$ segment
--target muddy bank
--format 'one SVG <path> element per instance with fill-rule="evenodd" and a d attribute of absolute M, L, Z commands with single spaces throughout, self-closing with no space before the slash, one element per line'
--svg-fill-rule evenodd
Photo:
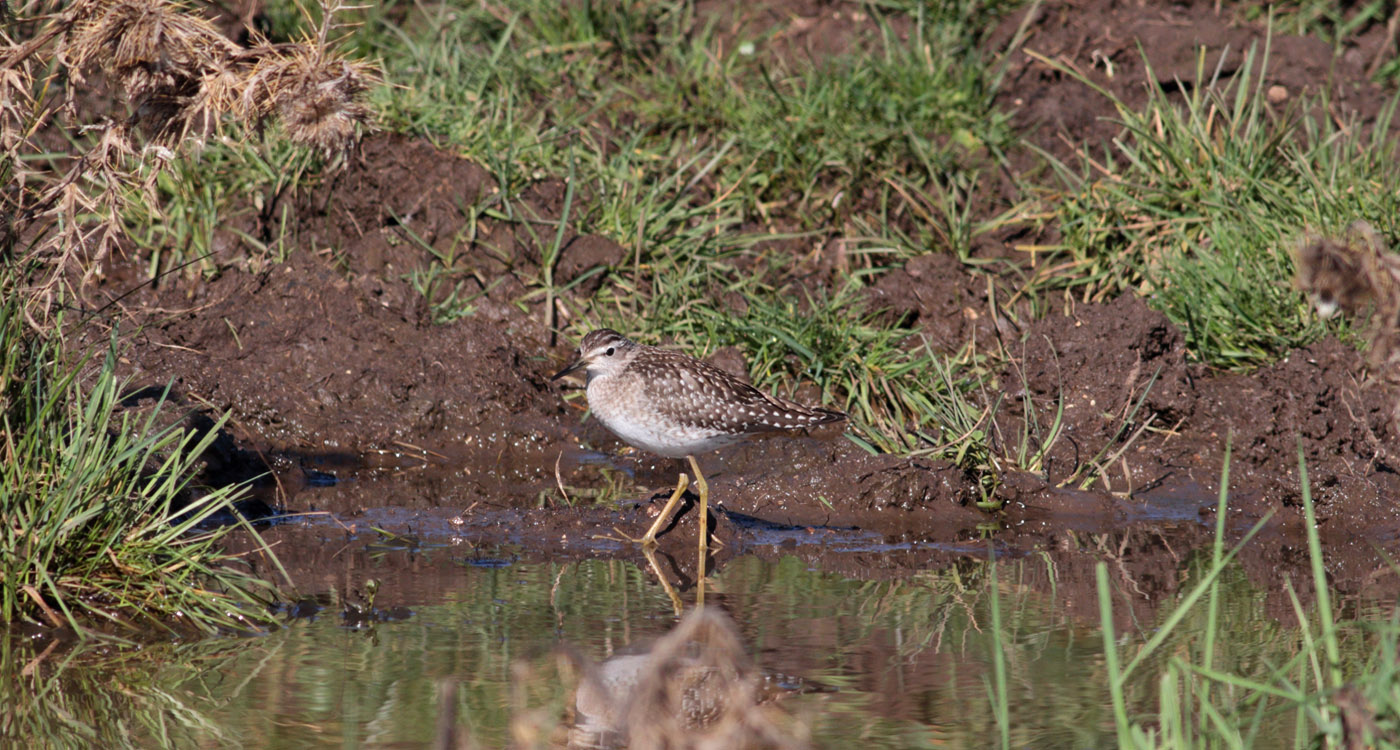
<path fill-rule="evenodd" d="M 565 560 L 604 556 L 638 560 L 636 548 L 621 538 L 643 533 L 681 465 L 630 451 L 593 421 L 546 376 L 571 356 L 571 343 L 549 329 L 536 285 L 544 258 L 529 221 L 556 223 L 564 210 L 564 183 L 542 178 L 512 202 L 521 221 L 501 222 L 480 208 L 494 205 L 499 188 L 487 170 L 417 139 L 377 134 L 366 139 L 347 167 L 304 193 L 281 195 L 222 230 L 215 244 L 223 271 L 213 280 L 174 276 L 121 299 L 119 325 L 133 335 L 123 363 L 135 389 L 173 384 L 180 403 L 208 415 L 231 411 L 232 421 L 210 462 L 212 477 L 241 478 L 272 471 L 278 480 L 262 484 L 270 504 L 308 517 L 269 530 L 303 586 L 349 587 L 385 551 L 409 560 L 375 574 L 399 578 L 406 593 L 419 566 L 473 564 L 470 550 L 506 547 L 528 557 Z M 971 339 L 1002 341 L 1012 359 L 986 391 L 1000 452 L 1009 455 L 1030 424 L 1029 450 L 1045 453 L 1032 472 L 1005 471 L 998 494 L 1003 512 L 982 512 L 970 478 L 946 463 L 915 457 L 871 456 L 848 440 L 768 440 L 702 457 L 715 500 L 716 566 L 742 555 L 797 556 L 820 568 L 864 579 L 901 575 L 987 554 L 1051 554 L 1073 607 L 1093 613 L 1093 564 L 1107 556 L 1118 563 L 1123 587 L 1155 601 L 1175 591 L 1175 572 L 1209 538 L 1227 437 L 1233 445 L 1229 534 L 1237 540 L 1252 523 L 1273 514 L 1265 533 L 1242 558 L 1249 575 L 1275 594 L 1280 571 L 1303 573 L 1298 441 L 1306 458 L 1335 583 L 1344 596 L 1396 585 L 1376 550 L 1395 552 L 1400 532 L 1400 473 L 1383 457 L 1400 442 L 1391 414 L 1400 392 L 1360 379 L 1362 355 L 1330 338 L 1248 376 L 1220 374 L 1187 361 L 1183 334 L 1137 297 L 1074 306 L 1020 329 L 988 309 L 988 282 L 949 254 L 931 253 L 884 273 L 865 289 L 866 301 L 948 351 Z M 1042 5 L 1021 47 L 1073 62 L 1132 106 L 1142 101 L 1146 76 L 1134 39 L 1154 38 L 1149 57 L 1157 82 L 1194 80 L 1194 45 L 1230 51 L 1223 69 L 1233 71 L 1244 44 L 1261 38 L 1258 26 L 1224 24 L 1206 4 L 1178 6 L 1159 14 L 1109 3 Z M 1012 56 L 1001 98 L 1033 144 L 1067 159 L 1079 145 L 1116 134 L 1111 101 L 1025 55 Z M 1349 81 L 1363 81 L 1372 31 L 1336 62 L 1313 41 L 1275 37 L 1269 82 L 1295 95 L 1312 87 L 1322 69 Z M 566 230 L 553 278 L 579 307 L 629 256 L 620 243 Z M 258 269 L 240 263 L 242 234 L 268 239 L 285 206 L 298 249 L 287 263 Z M 685 511 L 661 541 L 667 576 L 683 587 L 694 580 L 695 513 Z M 91 293 L 100 303 L 137 287 L 142 264 L 133 258 Z M 978 253 L 1006 260 L 1027 228 L 1015 226 L 979 238 Z M 1376 87 L 1357 83 L 1339 103 L 1365 119 L 1385 98 Z M 844 48 L 842 40 L 813 38 L 843 25 L 820 22 L 787 37 L 790 48 Z M 421 271 L 446 257 L 465 288 L 423 290 Z M 468 315 L 443 323 L 439 307 L 452 293 L 471 300 Z M 789 280 L 798 288 L 832 282 L 829 269 Z M 992 216 L 1009 187 L 987 193 L 978 215 Z M 1011 160 L 1028 174 L 1042 168 L 1025 151 Z M 1005 40 L 1024 18 L 1016 15 L 997 32 Z M 827 18 L 820 3 L 801 12 Z"/>
<path fill-rule="evenodd" d="M 1396 394 L 1355 382 L 1361 356 L 1331 339 L 1251 376 L 1219 375 L 1185 361 L 1180 332 L 1139 300 L 1127 297 L 1033 325 L 1024 350 L 1000 378 L 1007 394 L 997 418 L 1004 435 L 1016 435 L 1028 402 L 1043 421 L 1064 398 L 1063 432 L 1048 450 L 1044 474 L 1008 473 L 1000 493 L 1008 504 L 1001 514 L 978 511 L 968 478 L 947 464 L 917 458 L 869 455 L 845 439 L 765 440 L 702 458 L 718 508 L 710 521 L 717 541 L 710 566 L 721 567 L 738 556 L 799 557 L 816 568 L 864 579 L 905 575 L 987 555 L 1050 554 L 1069 610 L 1094 615 L 1093 565 L 1109 555 L 1125 590 L 1142 593 L 1132 606 L 1147 607 L 1176 591 L 1176 571 L 1210 540 L 1225 435 L 1234 434 L 1231 540 L 1272 511 L 1277 515 L 1241 560 L 1281 619 L 1289 612 L 1286 595 L 1275 585 L 1281 572 L 1307 577 L 1292 435 L 1302 433 L 1335 585 L 1344 598 L 1395 586 L 1380 552 L 1394 547 L 1396 473 L 1368 453 L 1369 439 L 1395 440 L 1385 416 Z M 354 590 L 366 575 L 388 578 L 408 606 L 434 586 L 450 587 L 452 566 L 496 563 L 502 553 L 562 561 L 606 557 L 642 562 L 636 547 L 625 540 L 646 531 L 682 464 L 630 451 L 563 400 L 563 388 L 544 379 L 568 356 L 567 347 L 501 341 L 494 328 L 474 319 L 437 327 L 374 302 L 376 291 L 310 255 L 258 276 L 233 271 L 205 289 L 216 306 L 146 326 L 130 358 L 152 382 L 173 376 L 185 402 L 232 409 L 242 461 L 267 461 L 278 469 L 286 511 L 314 514 L 267 531 L 303 589 Z M 661 540 L 661 574 L 683 589 L 695 583 L 695 513 L 687 507 Z M 1089 492 L 1060 487 L 1105 446 L 1114 451 L 1133 440 Z M 253 309 L 264 324 L 245 326 L 236 341 L 222 318 Z M 472 408 L 415 409 L 418 398 L 454 404 L 477 398 Z M 368 390 L 334 374 L 352 366 L 367 371 Z M 300 398 L 309 390 L 338 388 L 338 401 Z M 293 359 L 292 350 L 317 352 L 331 363 Z M 263 420 L 273 397 L 289 417 Z M 465 373 L 471 393 L 445 373 Z"/>
<path fill-rule="evenodd" d="M 412 267 L 414 250 L 397 245 L 395 260 L 371 259 L 365 272 L 321 254 L 304 253 L 258 274 L 234 269 L 210 283 L 179 282 L 147 293 L 146 308 L 130 308 L 142 325 L 128 357 L 135 386 L 159 386 L 170 380 L 187 403 L 234 414 L 234 436 L 270 456 L 343 453 L 391 470 L 417 456 L 464 468 L 461 496 L 489 497 L 493 504 L 526 505 L 553 491 L 555 458 L 582 448 L 614 454 L 623 446 L 562 398 L 567 385 L 550 384 L 546 376 L 570 355 L 567 341 L 550 347 L 538 318 L 503 303 L 451 324 L 433 325 L 411 307 L 415 292 L 384 269 Z M 1053 316 L 1033 324 L 995 387 L 1006 394 L 996 419 L 1003 442 L 1023 431 L 1028 407 L 1036 422 L 1048 426 L 1062 397 L 1064 427 L 1050 442 L 1041 476 L 1011 477 L 1003 491 L 1013 522 L 1039 491 L 1097 475 L 1094 461 L 1114 460 L 1094 488 L 1112 494 L 1202 486 L 1212 498 L 1227 435 L 1234 435 L 1233 491 L 1256 517 L 1271 509 L 1295 513 L 1299 498 L 1295 434 L 1301 435 L 1321 516 L 1333 527 L 1382 537 L 1395 528 L 1396 513 L 1385 500 L 1400 491 L 1395 468 L 1377 458 L 1378 447 L 1397 441 L 1388 414 L 1399 396 L 1391 388 L 1360 382 L 1362 356 L 1329 338 L 1251 376 L 1217 375 L 1186 361 L 1183 336 L 1166 319 L 1133 297 L 1079 306 L 1068 316 Z M 855 525 L 897 534 L 932 526 L 976 526 L 975 494 L 966 477 L 938 462 L 869 455 L 847 441 L 770 440 L 705 459 L 729 508 L 781 523 Z M 675 464 L 631 455 L 619 460 L 646 490 L 672 484 Z M 587 487 L 601 481 L 596 471 L 570 470 L 564 482 Z M 938 297 L 948 275 L 935 273 L 925 294 Z"/>
<path fill-rule="evenodd" d="M 1330 337 L 1290 354 L 1285 360 L 1248 375 L 1220 374 L 1186 361 L 1183 335 L 1167 319 L 1136 298 L 1124 297 L 1105 305 L 1080 305 L 1071 316 L 1048 318 L 1031 326 L 1023 359 L 1011 363 L 1002 380 L 1013 387 L 1024 376 L 1033 410 L 1043 422 L 1061 397 L 1066 417 L 1063 441 L 1052 445 L 1047 462 L 1051 481 L 1070 475 L 1085 462 L 1085 452 L 1139 434 L 1122 458 L 1123 471 L 1106 471 L 1106 489 L 1127 493 L 1185 482 L 1212 487 L 1220 472 L 1227 437 L 1233 448 L 1231 491 L 1255 516 L 1274 508 L 1296 508 L 1301 503 L 1298 450 L 1301 443 L 1321 517 L 1354 531 L 1389 536 L 1395 526 L 1374 527 L 1392 522 L 1396 511 L 1386 501 L 1400 493 L 1400 474 L 1383 457 L 1383 447 L 1400 441 L 1391 412 L 1400 396 L 1394 388 L 1362 379 L 1363 356 Z M 1008 433 L 1025 414 L 1024 401 L 1000 414 Z"/>
<path fill-rule="evenodd" d="M 1028 403 L 1043 423 L 1064 400 L 1062 433 L 1049 448 L 1043 474 L 1009 473 L 1000 491 L 1005 511 L 989 514 L 975 509 L 976 491 L 957 468 L 932 460 L 868 454 L 846 439 L 763 440 L 702 457 L 714 500 L 712 570 L 742 556 L 798 557 L 814 567 L 864 580 L 901 576 L 989 555 L 1049 554 L 1068 611 L 1095 617 L 1094 564 L 1112 558 L 1127 612 L 1142 617 L 1177 590 L 1177 571 L 1210 541 L 1225 435 L 1234 434 L 1231 540 L 1272 511 L 1277 514 L 1240 560 L 1281 620 L 1291 611 L 1278 576 L 1307 579 L 1293 436 L 1302 433 L 1335 587 L 1344 599 L 1396 588 L 1380 551 L 1395 551 L 1397 474 L 1370 453 L 1370 439 L 1395 440 L 1385 416 L 1396 394 L 1355 382 L 1361 355 L 1329 339 L 1251 376 L 1219 375 L 1186 362 L 1181 333 L 1137 298 L 1128 297 L 1037 322 L 999 382 L 1007 395 L 996 418 L 1004 436 L 1017 435 Z M 473 318 L 439 326 L 379 303 L 381 288 L 308 254 L 258 275 L 233 270 L 189 298 L 199 310 L 154 316 L 128 354 L 137 383 L 156 384 L 172 378 L 184 403 L 235 414 L 222 460 L 254 474 L 275 467 L 281 487 L 263 483 L 268 502 L 305 515 L 267 530 L 300 590 L 353 592 L 368 576 L 385 580 L 384 606 L 411 606 L 451 587 L 456 566 L 507 563 L 511 556 L 562 561 L 606 557 L 645 563 L 630 541 L 648 528 L 683 464 L 629 450 L 563 399 L 564 386 L 545 379 L 570 353 L 526 336 L 500 337 L 498 323 Z M 658 573 L 683 591 L 695 584 L 697 520 L 689 502 L 661 540 Z M 1091 457 L 1107 446 L 1110 454 L 1133 440 L 1090 491 L 1075 490 Z M 155 294 L 168 306 L 190 293 L 176 284 Z M 235 338 L 224 319 L 245 321 Z M 521 330 L 539 329 L 529 318 L 517 315 Z"/>

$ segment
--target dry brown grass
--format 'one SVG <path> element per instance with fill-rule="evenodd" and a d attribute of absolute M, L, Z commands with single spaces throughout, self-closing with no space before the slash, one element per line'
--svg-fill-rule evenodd
<path fill-rule="evenodd" d="M 74 279 L 87 279 L 123 241 L 122 212 L 138 201 L 157 211 L 156 177 L 169 166 L 177 153 L 236 122 L 240 133 L 261 133 L 270 127 L 295 142 L 332 157 L 349 149 L 372 120 L 363 95 L 379 80 L 371 66 L 337 53 L 336 18 L 360 7 L 322 0 L 322 23 L 295 44 L 272 44 L 259 37 L 251 47 L 238 47 L 191 7 L 167 0 L 78 0 L 64 5 L 34 0 L 17 10 L 17 19 L 0 32 L 0 205 L 0 260 L 21 263 L 32 300 L 31 322 L 41 326 L 56 296 Z M 114 90 L 130 115 L 85 122 L 75 119 L 73 102 L 84 88 L 89 92 Z M 46 152 L 37 135 L 56 128 L 66 132 L 72 142 L 86 144 L 45 168 L 23 157 Z M 38 29 L 24 42 L 11 35 L 17 29 Z M 39 15 L 52 5 L 62 6 L 48 15 Z"/>

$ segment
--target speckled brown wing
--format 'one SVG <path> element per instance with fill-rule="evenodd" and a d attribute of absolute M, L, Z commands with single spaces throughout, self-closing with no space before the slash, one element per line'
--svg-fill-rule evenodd
<path fill-rule="evenodd" d="M 650 385 L 649 395 L 655 408 L 667 417 L 688 426 L 736 435 L 792 431 L 845 420 L 847 416 L 839 411 L 808 407 L 764 393 L 723 370 L 678 352 L 649 347 L 628 366 Z"/>

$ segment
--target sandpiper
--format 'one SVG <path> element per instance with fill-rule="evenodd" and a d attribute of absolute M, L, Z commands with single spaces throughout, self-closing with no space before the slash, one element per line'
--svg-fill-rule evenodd
<path fill-rule="evenodd" d="M 580 343 L 576 360 L 550 378 L 555 380 L 583 368 L 586 373 L 586 395 L 591 412 L 612 432 L 630 445 L 666 457 L 688 459 L 699 494 L 701 576 L 706 549 L 708 489 L 695 456 L 757 435 L 791 433 L 846 420 L 844 412 L 807 406 L 765 393 L 720 369 L 682 353 L 636 343 L 613 330 L 601 329 L 588 333 Z M 654 546 L 657 533 L 665 525 L 688 485 L 687 475 L 680 473 L 676 489 L 651 527 L 640 540 L 644 548 Z"/>

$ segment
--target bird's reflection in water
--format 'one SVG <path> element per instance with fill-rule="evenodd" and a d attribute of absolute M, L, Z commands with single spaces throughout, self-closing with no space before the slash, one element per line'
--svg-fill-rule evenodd
<path fill-rule="evenodd" d="M 597 666 L 585 666 L 575 700 L 575 721 L 568 734 L 569 749 L 655 748 L 686 749 L 774 748 L 780 750 L 810 746 L 800 724 L 771 703 L 780 694 L 814 689 L 797 681 L 759 673 L 747 658 L 733 622 L 717 608 L 694 608 L 673 629 L 644 652 L 613 656 Z"/>

